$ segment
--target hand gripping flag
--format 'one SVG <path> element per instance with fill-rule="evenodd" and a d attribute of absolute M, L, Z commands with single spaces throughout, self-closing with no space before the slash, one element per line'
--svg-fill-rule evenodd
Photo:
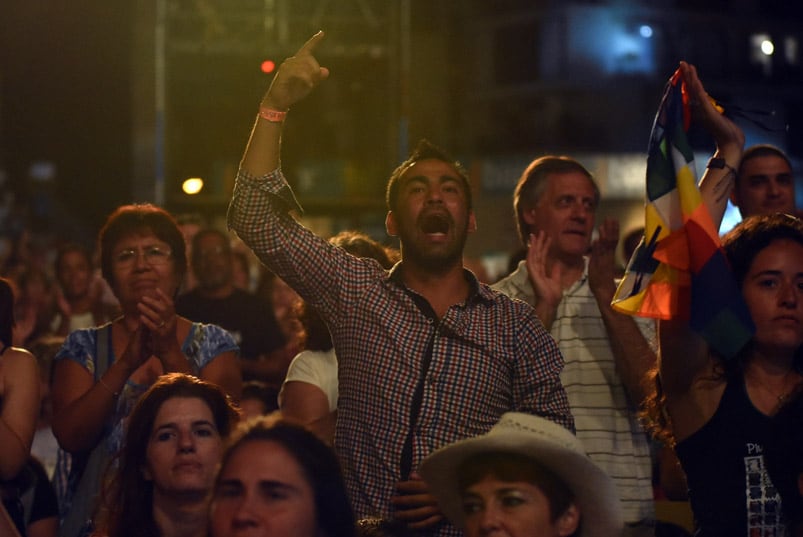
<path fill-rule="evenodd" d="M 645 226 L 644 237 L 632 257 L 612 302 L 614 309 L 627 314 L 660 319 L 689 318 L 690 327 L 701 335 L 715 351 L 726 357 L 733 357 L 752 336 L 754 325 L 721 247 L 718 233 L 698 188 L 693 153 L 687 138 L 691 114 L 682 74 L 679 68 L 667 83 L 660 106 L 655 118 L 649 142 L 646 179 Z"/>

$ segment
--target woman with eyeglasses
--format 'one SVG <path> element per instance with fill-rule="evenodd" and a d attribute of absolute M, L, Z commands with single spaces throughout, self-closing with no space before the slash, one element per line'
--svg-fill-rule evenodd
<path fill-rule="evenodd" d="M 173 301 L 187 268 L 184 239 L 173 217 L 163 209 L 150 204 L 124 205 L 111 214 L 98 235 L 102 274 L 121 304 L 122 316 L 103 326 L 72 332 L 55 358 L 52 393 L 54 411 L 53 430 L 61 448 L 74 456 L 66 485 L 58 482 L 64 476 L 56 475 L 57 490 L 61 491 L 62 537 L 85 535 L 108 460 L 121 447 L 125 419 L 138 399 L 162 374 L 175 372 L 191 374 L 218 385 L 233 398 L 238 399 L 242 381 L 237 358 L 238 349 L 231 335 L 218 326 L 195 323 L 176 315 Z"/>

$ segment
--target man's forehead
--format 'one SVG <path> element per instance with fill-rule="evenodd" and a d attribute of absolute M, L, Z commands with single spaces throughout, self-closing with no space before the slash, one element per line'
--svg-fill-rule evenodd
<path fill-rule="evenodd" d="M 595 189 L 592 180 L 580 172 L 570 172 L 552 173 L 547 176 L 547 191 L 553 194 L 570 193 L 578 193 L 578 191 L 586 191 L 582 193 L 595 197 Z"/>
<path fill-rule="evenodd" d="M 750 158 L 742 163 L 742 172 L 745 174 L 753 174 L 760 173 L 766 170 L 770 170 L 774 173 L 781 174 L 791 174 L 792 170 L 786 160 L 779 156 L 775 155 L 762 155 Z"/>

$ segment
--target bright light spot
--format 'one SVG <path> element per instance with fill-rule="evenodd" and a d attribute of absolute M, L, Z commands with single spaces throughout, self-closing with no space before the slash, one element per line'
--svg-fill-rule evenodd
<path fill-rule="evenodd" d="M 646 25 L 641 25 L 639 29 L 639 32 L 641 36 L 648 39 L 652 37 L 653 33 L 653 28 L 652 30 L 651 26 L 644 24 Z"/>
<path fill-rule="evenodd" d="M 774 46 L 771 40 L 765 40 L 761 42 L 761 49 L 762 53 L 768 56 L 772 55 L 774 51 Z"/>
<path fill-rule="evenodd" d="M 204 184 L 201 178 L 194 177 L 186 179 L 182 184 L 182 188 L 183 192 L 189 195 L 194 195 L 199 193 L 202 189 Z"/>
<path fill-rule="evenodd" d="M 270 60 L 264 60 L 261 64 L 261 68 L 262 72 L 268 74 L 272 73 L 275 69 L 276 66 L 274 61 Z"/>

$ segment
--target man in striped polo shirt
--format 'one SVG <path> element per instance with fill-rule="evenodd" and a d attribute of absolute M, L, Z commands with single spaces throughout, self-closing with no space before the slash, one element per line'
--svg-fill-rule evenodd
<path fill-rule="evenodd" d="M 519 235 L 528 253 L 514 272 L 492 287 L 533 305 L 540 319 L 558 343 L 566 364 L 561 376 L 575 420 L 577 434 L 591 458 L 614 479 L 621 499 L 626 525 L 625 535 L 654 535 L 654 510 L 648 438 L 637 421 L 636 411 L 644 395 L 641 380 L 657 358 L 648 341 L 655 342 L 653 321 L 638 319 L 613 311 L 610 304 L 615 291 L 615 249 L 618 239 L 618 221 L 608 219 L 600 226 L 598 239 L 591 241 L 600 192 L 590 173 L 578 162 L 567 157 L 546 156 L 533 161 L 519 178 L 514 197 Z"/>

